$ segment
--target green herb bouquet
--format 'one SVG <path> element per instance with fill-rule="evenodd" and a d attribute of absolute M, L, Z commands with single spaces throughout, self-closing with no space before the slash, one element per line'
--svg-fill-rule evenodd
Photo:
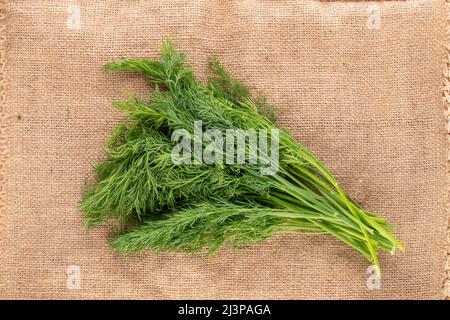
<path fill-rule="evenodd" d="M 344 191 L 327 167 L 304 146 L 297 142 L 288 131 L 277 126 L 273 109 L 262 96 L 253 97 L 245 86 L 231 78 L 215 58 L 210 61 L 214 76 L 209 77 L 206 86 L 196 80 L 191 69 L 185 62 L 185 55 L 175 50 L 171 40 L 164 40 L 161 61 L 132 59 L 106 64 L 105 71 L 142 72 L 155 87 L 148 101 L 134 96 L 123 102 L 117 102 L 113 105 L 127 114 L 126 119 L 116 127 L 104 150 L 106 158 L 95 167 L 96 183 L 87 187 L 79 209 L 85 213 L 85 223 L 89 228 L 113 217 L 120 226 L 118 235 L 109 243 L 112 248 L 125 254 L 139 250 L 199 252 L 207 249 L 207 253 L 213 253 L 224 244 L 239 247 L 260 242 L 277 233 L 332 235 L 361 253 L 375 266 L 379 267 L 378 252 L 381 248 L 392 253 L 404 247 L 391 233 L 395 229 L 382 218 L 365 210 Z"/>

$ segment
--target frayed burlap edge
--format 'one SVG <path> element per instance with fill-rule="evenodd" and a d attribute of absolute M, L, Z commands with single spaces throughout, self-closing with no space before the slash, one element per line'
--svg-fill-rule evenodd
<path fill-rule="evenodd" d="M 447 175 L 448 183 L 448 189 L 447 214 L 448 218 L 447 237 L 447 243 L 445 253 L 445 266 L 443 286 L 443 291 L 445 299 L 450 299 L 450 0 L 446 0 L 447 22 L 447 35 L 445 41 L 446 49 L 444 61 L 445 62 L 444 73 L 444 89 L 443 91 L 444 111 L 447 121 L 447 140 L 449 149 L 448 150 L 448 168 L 449 174 Z"/>
<path fill-rule="evenodd" d="M 4 234 L 3 229 L 2 218 L 6 204 L 6 173 L 7 139 L 6 132 L 8 119 L 7 114 L 6 100 L 7 84 L 6 72 L 5 65 L 6 67 L 7 41 L 7 0 L 0 0 L 0 267 L 5 265 L 3 262 L 6 247 L 3 236 Z M 0 269 L 0 296 L 4 296 L 3 293 L 6 281 L 4 281 L 6 276 L 4 270 Z"/>

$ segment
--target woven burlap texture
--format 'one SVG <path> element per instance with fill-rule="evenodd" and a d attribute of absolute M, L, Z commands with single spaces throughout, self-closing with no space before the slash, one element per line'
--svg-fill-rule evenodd
<path fill-rule="evenodd" d="M 108 1 L 26 1 L 2 4 L 2 34 L 7 23 L 7 39 L 1 40 L 2 92 L 1 107 L 2 179 L 0 293 L 1 298 L 145 298 L 150 299 L 173 298 L 345 298 L 354 299 L 443 298 L 446 218 L 447 152 L 441 99 L 443 42 L 446 29 L 445 0 L 423 0 L 375 2 L 293 1 Z M 76 209 L 86 182 L 92 179 L 92 167 L 101 157 L 101 148 L 120 115 L 110 107 L 111 101 L 121 99 L 125 89 L 141 95 L 148 94 L 144 79 L 134 75 L 104 74 L 100 67 L 108 61 L 128 57 L 158 57 L 161 38 L 169 34 L 175 37 L 178 48 L 188 54 L 189 62 L 202 80 L 207 73 L 207 57 L 216 55 L 232 74 L 256 91 L 263 91 L 280 110 L 280 123 L 292 131 L 297 139 L 308 146 L 331 168 L 348 192 L 370 210 L 381 212 L 398 228 L 396 234 L 406 245 L 406 251 L 393 256 L 381 254 L 383 277 L 379 291 L 366 288 L 368 262 L 331 236 L 281 236 L 237 252 L 225 248 L 212 258 L 172 253 L 156 256 L 149 251 L 124 258 L 104 247 L 116 230 L 110 224 L 88 232 L 82 228 L 82 216 Z M 80 271 L 80 287 L 67 283 L 73 270 Z"/>
<path fill-rule="evenodd" d="M 449 199 L 447 208 L 448 218 L 447 241 L 446 258 L 444 286 L 444 295 L 446 299 L 450 299 L 450 0 L 446 0 L 447 28 L 446 37 L 445 41 L 446 49 L 444 57 L 444 80 L 443 101 L 445 110 L 444 112 L 447 122 L 448 155 L 448 167 L 449 171 L 448 178 L 448 193 Z"/>

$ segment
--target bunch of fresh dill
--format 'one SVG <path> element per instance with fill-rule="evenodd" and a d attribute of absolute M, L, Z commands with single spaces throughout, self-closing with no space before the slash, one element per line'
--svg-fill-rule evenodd
<path fill-rule="evenodd" d="M 176 51 L 170 40 L 164 40 L 161 61 L 133 59 L 106 64 L 105 71 L 142 72 L 155 87 L 148 102 L 134 96 L 123 102 L 115 102 L 114 106 L 126 112 L 129 117 L 116 127 L 105 148 L 106 159 L 95 167 L 97 182 L 88 187 L 79 208 L 86 214 L 86 225 L 90 227 L 110 218 L 117 218 L 121 227 L 121 233 L 109 243 L 111 247 L 124 253 L 146 249 L 197 252 L 206 247 L 211 254 L 226 242 L 235 247 L 260 242 L 275 233 L 331 234 L 364 255 L 374 265 L 379 266 L 377 250 L 381 249 L 393 252 L 404 247 L 391 234 L 393 227 L 384 220 L 365 210 L 345 193 L 328 169 L 305 147 L 295 141 L 289 132 L 277 126 L 272 109 L 265 98 L 253 98 L 246 87 L 229 76 L 216 60 L 210 60 L 214 76 L 209 77 L 206 86 L 196 80 L 191 69 L 185 63 L 185 54 Z M 241 144 L 239 148 L 227 148 L 215 133 L 224 132 L 234 129 L 235 139 L 243 141 L 250 138 L 244 134 L 255 131 L 275 134 L 276 141 L 265 144 Z M 179 145 L 180 135 L 194 135 L 199 131 L 210 138 L 184 145 L 184 151 L 195 151 L 174 159 L 174 151 Z M 258 155 L 265 161 L 255 161 L 249 154 Z M 268 167 L 277 169 L 267 173 Z M 278 155 L 275 160 L 270 153 Z M 211 157 L 203 157 L 207 152 Z"/>

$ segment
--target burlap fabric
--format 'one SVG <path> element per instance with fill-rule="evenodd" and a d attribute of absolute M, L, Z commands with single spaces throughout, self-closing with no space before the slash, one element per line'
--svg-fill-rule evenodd
<path fill-rule="evenodd" d="M 2 298 L 148 298 L 258 298 L 319 299 L 342 298 L 357 299 L 442 298 L 445 269 L 447 156 L 442 101 L 442 61 L 446 23 L 445 0 L 421 0 L 377 2 L 291 1 L 44 1 L 28 0 L 1 4 L 1 151 L 2 156 L 0 273 Z M 398 227 L 396 234 L 406 245 L 406 251 L 394 256 L 381 254 L 383 276 L 380 290 L 368 290 L 366 269 L 369 265 L 361 256 L 333 238 L 325 236 L 281 236 L 237 252 L 225 248 L 212 258 L 174 254 L 155 255 L 149 252 L 123 257 L 106 248 L 105 244 L 115 231 L 112 225 L 106 225 L 87 233 L 82 226 L 82 216 L 76 209 L 84 184 L 92 178 L 91 167 L 100 159 L 102 146 L 120 115 L 110 107 L 111 101 L 121 98 L 125 88 L 132 92 L 146 94 L 145 81 L 138 76 L 103 73 L 99 68 L 108 61 L 127 57 L 158 57 L 161 37 L 173 34 L 179 48 L 188 54 L 189 62 L 201 79 L 207 74 L 207 57 L 218 56 L 232 74 L 257 90 L 263 91 L 280 110 L 280 122 L 294 132 L 296 138 L 311 148 L 335 173 L 346 189 L 368 209 L 381 212 Z M 71 283 L 74 270 L 79 273 L 79 283 Z"/>
<path fill-rule="evenodd" d="M 443 99 L 445 111 L 444 112 L 447 122 L 447 138 L 449 150 L 448 157 L 448 172 L 450 173 L 450 0 L 446 0 L 447 28 L 446 36 L 445 40 L 446 48 L 446 52 L 444 56 L 444 82 Z M 445 270 L 446 270 L 444 282 L 444 294 L 446 299 L 450 299 L 450 200 L 447 207 L 448 217 L 447 240 L 447 254 Z M 450 174 L 446 175 L 448 179 L 448 185 L 450 189 Z"/>

